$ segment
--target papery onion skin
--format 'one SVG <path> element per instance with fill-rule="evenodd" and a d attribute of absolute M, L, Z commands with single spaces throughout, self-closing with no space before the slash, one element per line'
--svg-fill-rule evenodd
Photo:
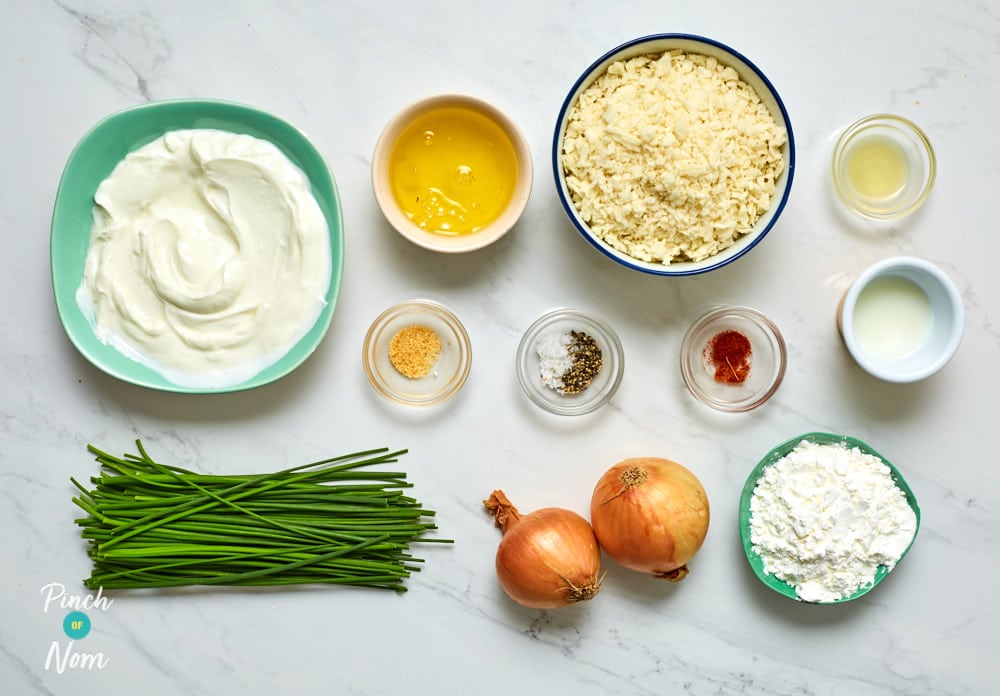
<path fill-rule="evenodd" d="M 580 515 L 570 510 L 549 507 L 522 516 L 501 491 L 497 490 L 483 503 L 504 532 L 496 554 L 496 573 L 501 586 L 510 598 L 525 607 L 541 609 L 559 608 L 594 598 L 600 589 L 600 547 L 591 525 Z"/>
<path fill-rule="evenodd" d="M 624 460 L 610 468 L 600 479 L 595 487 L 591 503 L 591 521 L 600 545 L 609 556 L 627 568 L 675 582 L 684 578 L 688 572 L 687 564 L 701 548 L 707 534 L 710 516 L 708 497 L 700 481 L 691 471 L 674 461 L 656 457 L 638 457 Z"/>

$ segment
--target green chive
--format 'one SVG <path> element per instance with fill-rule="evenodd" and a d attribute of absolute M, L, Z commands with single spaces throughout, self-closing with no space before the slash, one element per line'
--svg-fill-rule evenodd
<path fill-rule="evenodd" d="M 80 493 L 71 500 L 87 515 L 76 520 L 94 566 L 84 584 L 91 589 L 167 588 L 194 585 L 254 586 L 308 584 L 338 584 L 406 591 L 403 581 L 424 562 L 410 555 L 410 545 L 418 542 L 453 543 L 447 539 L 425 537 L 438 528 L 430 519 L 436 514 L 402 491 L 412 486 L 401 471 L 380 471 L 371 467 L 396 462 L 406 450 L 391 452 L 386 448 L 357 452 L 270 473 L 218 476 L 193 472 L 152 460 L 139 440 L 135 442 L 139 452 L 118 457 L 88 445 L 101 467 L 100 475 L 89 479 L 92 489 L 71 478 Z"/>

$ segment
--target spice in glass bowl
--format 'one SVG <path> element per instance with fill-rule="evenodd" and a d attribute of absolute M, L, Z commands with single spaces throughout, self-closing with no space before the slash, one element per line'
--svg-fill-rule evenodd
<path fill-rule="evenodd" d="M 546 334 L 539 339 L 536 349 L 539 359 L 539 374 L 544 385 L 560 394 L 567 395 L 579 394 L 589 387 L 604 365 L 602 352 L 595 339 L 584 331 L 570 330 L 564 332 Z"/>
<path fill-rule="evenodd" d="M 525 331 L 518 346 L 515 365 L 517 378 L 525 394 L 532 403 L 551 414 L 569 416 L 588 414 L 600 408 L 613 397 L 621 383 L 624 370 L 623 346 L 613 328 L 601 319 L 574 308 L 562 307 L 549 310 L 537 318 Z M 570 349 L 575 342 L 582 350 L 575 369 Z"/>
<path fill-rule="evenodd" d="M 470 372 L 472 352 L 470 338 L 464 326 L 450 309 L 432 300 L 418 298 L 405 301 L 388 308 L 376 317 L 365 336 L 362 353 L 364 370 L 372 387 L 377 394 L 396 404 L 414 407 L 426 407 L 440 405 L 457 394 L 464 384 Z M 415 376 L 407 376 L 404 370 Z"/>
<path fill-rule="evenodd" d="M 743 384 L 749 375 L 751 365 L 752 347 L 749 338 L 742 332 L 731 329 L 727 329 L 714 334 L 705 346 L 703 354 L 707 364 L 716 382 L 736 385 Z"/>
<path fill-rule="evenodd" d="M 751 410 L 766 402 L 775 392 L 783 379 L 787 358 L 784 340 L 776 325 L 759 311 L 749 307 L 724 305 L 708 308 L 696 318 L 682 339 L 680 355 L 680 369 L 685 386 L 701 402 L 720 411 L 743 412 Z"/>
<path fill-rule="evenodd" d="M 395 369 L 402 375 L 411 379 L 419 379 L 427 375 L 437 361 L 441 351 L 441 340 L 434 330 L 424 325 L 410 325 L 401 329 L 394 334 L 389 344 L 389 359 Z"/>

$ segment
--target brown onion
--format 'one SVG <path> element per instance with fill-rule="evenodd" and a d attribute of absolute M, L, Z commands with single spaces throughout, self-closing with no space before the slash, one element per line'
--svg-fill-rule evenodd
<path fill-rule="evenodd" d="M 607 471 L 596 484 L 591 503 L 591 518 L 594 531 L 602 548 L 615 560 L 628 568 L 671 581 L 679 581 L 688 574 L 687 563 L 699 550 L 707 534 L 709 522 L 709 505 L 706 493 L 696 475 L 678 463 L 663 458 L 643 457 L 623 460 Z"/>
<path fill-rule="evenodd" d="M 594 597 L 600 589 L 600 548 L 591 526 L 583 517 L 574 512 L 558 508 L 544 508 L 522 516 L 502 491 L 496 490 L 484 504 L 503 534 L 496 556 L 496 572 L 502 588 L 511 599 L 526 607 L 546 609 L 562 607 Z"/>

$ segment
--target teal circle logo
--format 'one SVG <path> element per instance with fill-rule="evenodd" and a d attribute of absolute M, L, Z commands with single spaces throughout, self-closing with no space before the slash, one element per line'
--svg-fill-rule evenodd
<path fill-rule="evenodd" d="M 63 622 L 63 627 L 64 631 L 69 638 L 75 640 L 81 640 L 89 634 L 91 627 L 91 621 L 85 613 L 78 611 L 74 611 L 67 614 Z"/>

